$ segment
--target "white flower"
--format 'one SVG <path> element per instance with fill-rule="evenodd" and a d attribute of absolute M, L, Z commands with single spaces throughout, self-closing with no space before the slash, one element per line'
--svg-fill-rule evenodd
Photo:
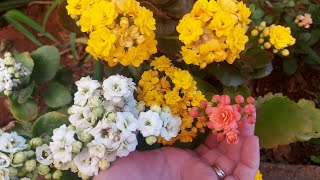
<path fill-rule="evenodd" d="M 104 157 L 102 158 L 108 161 L 108 162 L 112 162 L 116 160 L 117 155 L 117 151 L 115 150 L 113 151 L 106 151 Z"/>
<path fill-rule="evenodd" d="M 69 161 L 64 163 L 58 160 L 54 160 L 53 162 L 53 166 L 57 169 L 62 170 L 67 170 L 71 168 L 72 162 L 73 161 Z"/>
<path fill-rule="evenodd" d="M 5 154 L 0 152 L 0 170 L 5 168 L 9 167 L 9 166 L 11 162 L 9 157 Z"/>
<path fill-rule="evenodd" d="M 23 149 L 27 148 L 26 141 L 23 137 L 19 136 L 18 135 L 16 132 L 11 132 L 10 134 L 8 133 L 3 133 L 0 137 L 0 151 L 10 153 L 14 153 L 18 151 L 25 150 Z"/>
<path fill-rule="evenodd" d="M 75 94 L 74 100 L 74 104 L 78 105 L 83 106 L 87 103 L 88 99 L 92 96 L 97 89 L 101 86 L 99 82 L 95 80 L 92 80 L 88 75 L 87 77 L 83 77 L 78 81 L 74 83 L 78 86 L 78 90 Z"/>
<path fill-rule="evenodd" d="M 123 111 L 130 112 L 137 118 L 139 114 L 139 112 L 136 106 L 137 106 L 137 102 L 133 96 L 129 96 L 128 98 L 124 98 L 123 100 L 124 102 Z"/>
<path fill-rule="evenodd" d="M 117 112 L 116 122 L 117 126 L 118 129 L 122 131 L 136 131 L 138 127 L 138 121 L 134 116 L 132 113 L 128 112 Z"/>
<path fill-rule="evenodd" d="M 161 119 L 160 118 L 159 113 L 154 112 L 150 110 L 146 112 L 141 112 L 138 119 L 139 125 L 139 129 L 142 134 L 144 137 L 151 136 L 156 136 L 160 135 L 160 133 L 162 126 L 163 123 Z"/>
<path fill-rule="evenodd" d="M 108 79 L 104 80 L 103 84 L 104 96 L 106 100 L 110 100 L 116 103 L 120 102 L 123 97 L 128 97 L 133 94 L 128 83 L 127 79 L 122 78 L 118 75 L 113 75 L 115 76 L 110 76 Z"/>
<path fill-rule="evenodd" d="M 10 180 L 9 175 L 9 170 L 5 168 L 6 169 L 0 169 L 0 180 Z"/>
<path fill-rule="evenodd" d="M 96 92 L 92 95 L 93 96 L 89 98 L 88 101 L 87 106 L 88 104 L 90 108 L 97 107 L 99 107 L 103 105 L 103 100 L 101 98 L 100 91 L 94 91 Z"/>
<path fill-rule="evenodd" d="M 30 178 L 24 177 L 24 178 L 19 179 L 21 180 L 30 180 Z"/>
<path fill-rule="evenodd" d="M 36 148 L 36 153 L 35 151 L 37 161 L 42 164 L 45 165 L 50 166 L 48 165 L 52 164 L 53 160 L 53 156 L 49 146 L 47 144 L 43 144 L 43 145 Z"/>
<path fill-rule="evenodd" d="M 109 149 L 112 149 L 117 148 L 118 145 L 120 140 L 120 135 L 121 133 L 117 128 L 115 123 L 111 123 L 105 120 L 104 122 L 103 120 L 99 122 L 95 128 L 90 131 L 96 141 L 101 143 Z"/>
<path fill-rule="evenodd" d="M 67 129 L 66 125 L 63 125 L 53 131 L 53 134 L 52 138 L 53 142 L 50 142 L 50 149 L 53 155 L 53 159 L 56 160 L 60 161 L 63 163 L 65 163 L 71 160 L 72 156 L 72 143 L 75 141 L 74 136 L 75 132 Z"/>
<path fill-rule="evenodd" d="M 98 168 L 99 158 L 91 156 L 89 153 L 89 152 L 88 148 L 84 148 L 76 157 L 75 155 L 74 162 L 78 168 L 79 172 L 84 175 L 89 176 L 93 176 L 98 174 L 99 166 Z"/>
<path fill-rule="evenodd" d="M 117 156 L 122 157 L 128 156 L 130 152 L 134 151 L 135 150 L 138 143 L 136 135 L 133 133 L 129 133 L 131 134 L 122 134 L 121 138 L 121 142 L 117 151 Z"/>
<path fill-rule="evenodd" d="M 74 106 L 70 107 L 68 112 L 71 114 L 69 118 L 70 123 L 74 126 L 76 127 L 77 131 L 82 131 L 86 130 L 87 131 L 91 129 L 96 122 L 97 118 L 91 111 L 90 107 L 86 106 L 84 107 L 73 105 Z"/>
<path fill-rule="evenodd" d="M 95 156 L 99 158 L 103 158 L 105 154 L 106 150 L 106 148 L 103 144 L 99 143 L 95 140 L 94 140 L 88 144 L 87 143 L 88 150 L 89 148 L 89 153 L 91 156 Z"/>
<path fill-rule="evenodd" d="M 163 121 L 164 122 L 163 126 L 161 130 L 161 138 L 162 136 L 165 140 L 169 141 L 172 137 L 176 137 L 178 133 L 180 130 L 180 126 L 182 122 L 181 118 L 177 116 L 174 116 L 168 113 L 162 112 L 160 115 L 160 117 Z"/>

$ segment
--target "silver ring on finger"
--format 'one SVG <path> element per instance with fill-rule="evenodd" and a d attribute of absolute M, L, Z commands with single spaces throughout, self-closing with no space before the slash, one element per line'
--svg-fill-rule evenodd
<path fill-rule="evenodd" d="M 224 170 L 223 172 L 222 168 L 217 165 L 213 165 L 211 168 L 215 171 L 219 179 L 222 179 L 226 176 Z"/>

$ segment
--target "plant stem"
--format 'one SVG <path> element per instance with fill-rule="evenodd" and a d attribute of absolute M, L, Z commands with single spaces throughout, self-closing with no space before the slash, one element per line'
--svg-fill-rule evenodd
<path fill-rule="evenodd" d="M 95 80 L 102 81 L 103 75 L 103 62 L 102 64 L 101 60 L 95 60 L 94 63 L 94 68 L 93 77 Z"/>

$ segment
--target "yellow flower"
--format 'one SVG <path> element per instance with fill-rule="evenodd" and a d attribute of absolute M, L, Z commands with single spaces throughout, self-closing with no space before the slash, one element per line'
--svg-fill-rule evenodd
<path fill-rule="evenodd" d="M 150 66 L 154 66 L 154 69 L 161 71 L 163 71 L 168 68 L 172 65 L 171 62 L 171 60 L 164 56 L 160 56 L 162 57 L 156 57 L 150 64 Z"/>
<path fill-rule="evenodd" d="M 149 10 L 144 7 L 139 7 L 138 10 L 138 16 L 134 21 L 134 22 L 140 29 L 141 34 L 145 34 L 149 36 L 151 35 L 156 28 L 155 23 L 156 23 L 154 18 L 153 17 L 153 13 Z"/>
<path fill-rule="evenodd" d="M 230 32 L 234 27 L 235 23 L 236 25 L 236 20 L 231 13 L 226 12 L 222 11 L 215 13 L 211 22 L 210 21 L 209 27 L 210 29 L 215 31 L 217 37 L 226 36 L 228 36 Z"/>
<path fill-rule="evenodd" d="M 135 0 L 114 0 L 112 1 L 116 4 L 117 10 L 118 12 L 125 15 L 130 14 L 128 15 L 134 16 L 136 15 L 138 11 L 139 3 Z"/>
<path fill-rule="evenodd" d="M 196 18 L 202 21 L 202 22 L 206 22 L 210 20 L 213 13 L 214 12 L 218 10 L 218 7 L 216 1 L 214 1 L 210 0 L 208 3 L 208 0 L 198 0 L 194 5 L 192 10 L 191 13 L 193 16 L 198 17 Z"/>
<path fill-rule="evenodd" d="M 226 54 L 224 46 L 226 46 L 222 43 L 218 43 L 220 42 L 216 39 L 213 39 L 204 44 L 201 44 L 199 47 L 200 55 L 202 56 L 206 56 L 207 63 L 211 63 L 213 60 L 217 62 L 221 62 L 222 61 L 226 58 Z"/>
<path fill-rule="evenodd" d="M 193 106 L 199 106 L 199 104 L 201 100 L 205 100 L 205 96 L 200 92 L 202 91 L 197 91 L 194 95 L 192 99 L 191 104 Z"/>
<path fill-rule="evenodd" d="M 198 60 L 199 62 L 200 56 L 201 55 L 199 55 L 194 51 L 184 46 L 182 46 L 181 52 L 183 59 L 186 62 L 184 63 L 191 64 L 199 65 Z"/>
<path fill-rule="evenodd" d="M 249 18 L 251 14 L 251 13 L 250 9 L 246 7 L 246 3 L 245 5 L 241 0 L 241 3 L 240 1 L 238 5 L 239 13 L 239 20 L 242 21 L 243 26 L 244 25 L 248 25 L 251 21 Z"/>
<path fill-rule="evenodd" d="M 179 70 L 175 72 L 174 73 L 174 79 L 173 77 L 172 81 L 175 85 L 178 88 L 187 89 L 192 86 L 193 80 L 192 76 L 191 75 L 188 71 L 184 70 Z"/>
<path fill-rule="evenodd" d="M 217 0 L 217 4 L 220 6 L 221 10 L 225 11 L 226 12 L 235 13 L 238 9 L 237 4 L 236 6 L 236 1 L 234 0 Z"/>
<path fill-rule="evenodd" d="M 187 131 L 186 130 L 182 131 L 179 135 L 178 133 L 178 137 L 180 141 L 181 142 L 185 143 L 192 142 L 195 137 L 196 137 L 196 133 L 195 133 L 191 131 Z"/>
<path fill-rule="evenodd" d="M 112 34 L 108 28 L 102 28 L 100 29 L 99 29 L 90 33 L 89 39 L 87 43 L 88 45 L 86 49 L 86 51 L 96 58 L 96 59 L 99 58 L 103 59 L 104 57 L 108 57 L 111 49 L 116 39 L 116 36 Z"/>
<path fill-rule="evenodd" d="M 262 175 L 259 169 L 254 179 L 255 180 L 263 180 Z"/>
<path fill-rule="evenodd" d="M 78 15 L 81 15 L 88 7 L 90 3 L 90 0 L 67 0 L 68 5 L 66 7 L 67 10 L 69 15 L 74 19 L 76 19 Z"/>
<path fill-rule="evenodd" d="M 177 27 L 176 28 L 179 33 L 180 33 L 179 38 L 183 43 L 187 45 L 195 41 L 199 40 L 199 38 L 203 33 L 203 31 L 201 25 L 201 21 L 194 18 L 190 16 L 184 16 L 180 21 Z"/>
<path fill-rule="evenodd" d="M 270 43 L 274 45 L 275 48 L 279 50 L 287 47 L 292 42 L 294 38 L 291 36 L 291 32 L 290 28 L 283 27 L 283 26 L 278 25 L 276 26 L 271 26 L 270 29 Z"/>
<path fill-rule="evenodd" d="M 154 104 L 161 105 L 163 102 L 163 95 L 157 91 L 155 90 L 150 91 L 146 92 L 144 99 L 146 103 L 147 106 L 150 106 Z"/>
<path fill-rule="evenodd" d="M 173 105 L 178 103 L 181 99 L 180 95 L 179 97 L 179 92 L 177 91 L 171 91 L 167 92 L 164 96 L 165 100 L 166 98 L 166 103 L 169 105 Z"/>
<path fill-rule="evenodd" d="M 232 53 L 236 54 L 244 50 L 245 49 L 245 45 L 248 41 L 248 37 L 245 35 L 246 31 L 245 29 L 240 27 L 236 27 L 230 34 L 227 38 L 226 41 L 226 42 L 230 49 Z"/>

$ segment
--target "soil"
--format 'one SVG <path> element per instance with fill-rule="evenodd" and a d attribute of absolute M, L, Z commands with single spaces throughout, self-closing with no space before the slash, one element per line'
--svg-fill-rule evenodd
<path fill-rule="evenodd" d="M 256 96 L 263 96 L 269 92 L 278 93 L 280 92 L 287 96 L 291 99 L 297 101 L 302 98 L 311 99 L 315 99 L 319 91 L 320 93 L 320 75 L 319 71 L 312 69 L 310 66 L 300 63 L 298 70 L 294 75 L 289 76 L 283 73 L 281 60 L 273 60 L 274 68 L 273 72 L 267 77 L 260 79 L 255 82 L 256 87 L 255 88 L 256 92 L 254 92 Z M 57 11 L 54 11 L 50 17 L 47 26 L 47 30 L 55 36 L 61 43 L 61 45 L 57 45 L 51 41 L 31 29 L 30 30 L 33 34 L 37 34 L 38 39 L 44 44 L 55 45 L 59 48 L 62 56 L 61 64 L 74 70 L 73 79 L 75 82 L 84 73 L 92 71 L 92 61 L 83 62 L 74 60 L 71 54 L 70 49 L 68 44 L 69 40 L 69 32 L 64 29 L 59 23 L 57 19 Z M 309 143 L 296 143 L 285 146 L 281 146 L 275 149 L 263 150 L 261 152 L 261 160 L 265 162 L 291 164 L 311 164 L 309 157 L 312 155 L 320 155 L 320 145 L 315 144 Z M 31 52 L 38 47 L 25 37 L 11 25 L 0 28 L 0 51 L 4 52 L 4 50 L 12 51 L 15 50 L 20 52 L 25 51 Z M 41 22 L 49 6 L 49 5 L 32 4 L 34 5 L 25 7 L 22 9 L 27 15 L 41 24 Z M 8 103 L 5 97 L 0 97 L 0 128 L 7 125 L 11 121 L 13 120 L 12 116 L 8 110 Z M 82 60 L 85 54 L 83 45 L 77 45 L 77 50 Z M 268 166 L 262 166 L 263 172 L 270 172 L 275 169 Z M 279 178 L 271 178 L 274 179 L 281 179 Z M 40 98 L 39 102 L 42 102 Z"/>

